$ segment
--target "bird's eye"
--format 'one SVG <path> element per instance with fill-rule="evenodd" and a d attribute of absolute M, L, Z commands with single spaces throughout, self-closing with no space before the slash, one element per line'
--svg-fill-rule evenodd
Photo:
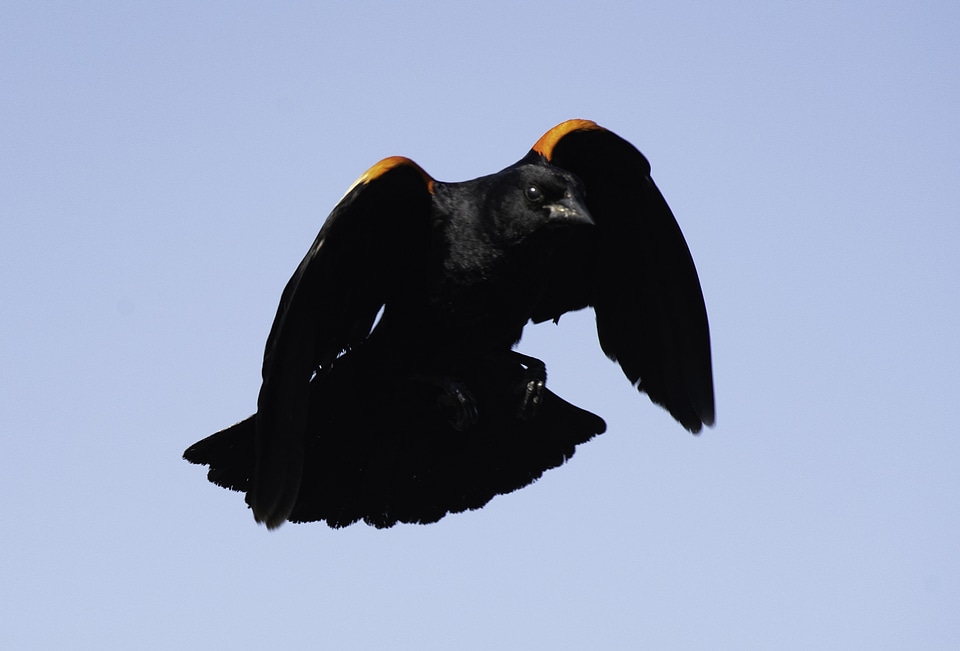
<path fill-rule="evenodd" d="M 543 192 L 539 186 L 533 183 L 529 183 L 524 190 L 525 196 L 528 201 L 535 203 L 540 203 L 543 199 Z"/>

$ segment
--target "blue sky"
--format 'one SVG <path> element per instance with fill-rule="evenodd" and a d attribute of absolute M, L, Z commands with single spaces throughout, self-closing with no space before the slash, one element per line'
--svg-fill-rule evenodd
<path fill-rule="evenodd" d="M 960 262 L 960 47 L 957 3 L 474 3 L 361 3 L 58 3 L 4 3 L 0 10 L 0 409 L 3 414 L 0 647 L 10 648 L 666 649 L 956 649 L 960 640 L 960 438 L 954 413 L 960 386 Z M 186 445 L 253 412 L 263 345 L 282 289 L 328 212 L 359 173 L 386 155 L 408 155 L 440 180 L 461 180 L 496 171 L 520 158 L 546 129 L 571 116 L 593 119 L 635 143 L 647 156 L 697 261 L 712 325 L 718 425 L 695 439 L 635 391 L 598 348 L 589 311 L 529 330 L 519 348 L 547 361 L 553 391 L 605 417 L 609 430 L 535 485 L 434 525 L 330 530 L 320 525 L 288 525 L 273 533 L 255 525 L 240 496 L 208 485 L 202 469 L 179 460 Z"/>

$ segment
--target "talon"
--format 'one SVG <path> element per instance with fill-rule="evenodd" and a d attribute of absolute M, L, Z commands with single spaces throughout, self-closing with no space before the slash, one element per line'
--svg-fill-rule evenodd
<path fill-rule="evenodd" d="M 468 430 L 478 422 L 479 416 L 476 400 L 464 384 L 449 377 L 438 375 L 418 374 L 410 377 L 414 381 L 431 387 L 436 390 L 436 403 L 442 412 L 447 418 L 447 422 L 456 430 L 462 432 Z"/>
<path fill-rule="evenodd" d="M 467 430 L 478 422 L 479 417 L 475 401 L 465 387 L 457 382 L 447 380 L 444 384 L 443 390 L 438 399 L 439 406 L 451 413 L 447 420 L 451 426 L 458 431 L 462 432 Z"/>
<path fill-rule="evenodd" d="M 524 396 L 517 415 L 524 420 L 530 420 L 535 417 L 540 406 L 545 385 L 544 379 L 534 379 L 527 382 L 525 387 Z"/>
<path fill-rule="evenodd" d="M 536 416 L 541 403 L 545 389 L 546 377 L 546 367 L 541 361 L 535 358 L 523 355 L 514 351 L 514 356 L 519 357 L 523 367 L 522 376 L 522 398 L 516 415 L 523 420 L 531 420 Z"/>

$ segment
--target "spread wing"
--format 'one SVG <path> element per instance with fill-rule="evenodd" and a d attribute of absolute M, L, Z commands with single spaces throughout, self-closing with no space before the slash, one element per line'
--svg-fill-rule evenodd
<path fill-rule="evenodd" d="M 410 159 L 395 157 L 383 160 L 365 173 L 352 187 L 326 220 L 319 234 L 285 288 L 266 346 L 255 426 L 256 465 L 249 500 L 257 520 L 272 528 L 283 523 L 294 507 L 302 478 L 304 437 L 310 395 L 309 386 L 314 373 L 324 373 L 340 354 L 366 339 L 383 304 L 423 264 L 430 237 L 430 211 L 433 180 Z"/>
<path fill-rule="evenodd" d="M 715 412 L 708 321 L 702 293 L 694 261 L 672 212 L 650 176 L 649 162 L 631 143 L 587 120 L 570 120 L 548 131 L 535 145 L 529 156 L 539 156 L 579 177 L 585 186 L 586 204 L 597 226 L 591 241 L 582 242 L 568 253 L 569 265 L 548 289 L 534 316 L 535 322 L 557 318 L 565 312 L 593 304 L 596 312 L 598 335 L 602 349 L 652 401 L 666 408 L 684 427 L 695 433 L 714 422 Z"/>

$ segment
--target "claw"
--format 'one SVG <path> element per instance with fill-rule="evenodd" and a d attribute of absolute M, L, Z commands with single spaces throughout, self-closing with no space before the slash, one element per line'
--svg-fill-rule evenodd
<path fill-rule="evenodd" d="M 479 416 L 475 400 L 463 385 L 453 380 L 443 380 L 443 388 L 438 399 L 439 406 L 449 413 L 448 421 L 455 430 L 462 432 L 467 430 L 478 422 Z"/>
<path fill-rule="evenodd" d="M 545 385 L 545 381 L 540 379 L 531 379 L 526 383 L 523 398 L 517 415 L 523 420 L 530 420 L 535 417 L 540 406 Z"/>
<path fill-rule="evenodd" d="M 523 420 L 531 420 L 536 416 L 544 394 L 546 379 L 546 369 L 544 363 L 537 359 L 514 352 L 514 355 L 520 357 L 524 368 L 522 375 L 522 398 L 516 415 Z"/>
<path fill-rule="evenodd" d="M 441 411 L 447 418 L 448 423 L 456 430 L 462 432 L 468 430 L 478 422 L 479 416 L 476 400 L 463 383 L 443 375 L 420 374 L 410 377 L 415 381 L 437 389 L 436 402 Z"/>

